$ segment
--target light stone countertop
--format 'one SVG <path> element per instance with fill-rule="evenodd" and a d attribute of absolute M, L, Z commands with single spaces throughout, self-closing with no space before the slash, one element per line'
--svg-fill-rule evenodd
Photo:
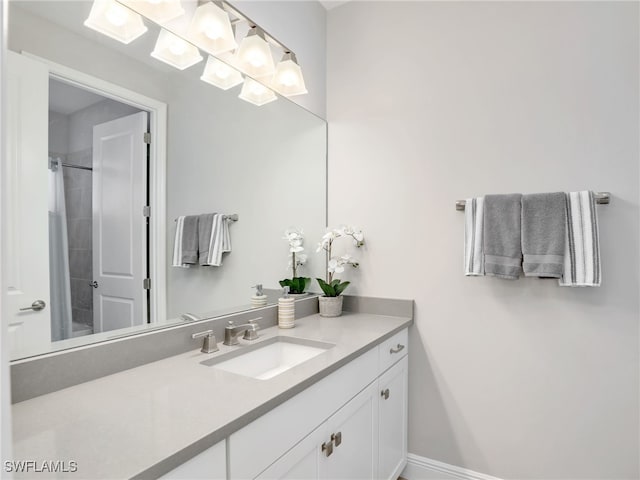
<path fill-rule="evenodd" d="M 78 472 L 63 474 L 32 473 L 23 477 L 88 479 L 93 478 L 153 478 L 167 472 L 218 442 L 412 323 L 411 318 L 345 312 L 340 318 L 325 318 L 315 315 L 296 320 L 296 328 L 288 330 L 271 327 L 260 331 L 260 339 L 253 342 L 240 340 L 241 344 L 254 344 L 277 335 L 316 340 L 336 344 L 333 348 L 268 380 L 259 380 L 238 375 L 199 363 L 236 349 L 219 344 L 220 351 L 213 354 L 203 354 L 198 349 L 18 403 L 13 405 L 12 412 L 14 442 L 13 449 L 14 460 L 77 462 Z"/>

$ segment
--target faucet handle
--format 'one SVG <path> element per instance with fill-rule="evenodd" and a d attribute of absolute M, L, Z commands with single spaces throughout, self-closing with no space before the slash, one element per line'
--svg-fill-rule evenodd
<path fill-rule="evenodd" d="M 234 322 L 233 320 L 229 320 L 227 323 L 228 328 L 229 327 L 231 327 L 235 326 Z"/>
<path fill-rule="evenodd" d="M 192 334 L 192 339 L 194 339 L 209 336 L 207 335 L 213 334 L 213 330 L 207 330 L 205 331 Z"/>
<path fill-rule="evenodd" d="M 212 330 L 208 330 L 192 334 L 193 339 L 204 337 L 203 345 L 201 351 L 203 353 L 213 353 L 219 350 L 217 346 L 217 342 Z"/>

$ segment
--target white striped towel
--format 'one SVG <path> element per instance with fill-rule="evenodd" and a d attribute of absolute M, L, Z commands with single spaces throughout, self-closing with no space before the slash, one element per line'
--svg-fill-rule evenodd
<path fill-rule="evenodd" d="M 471 198 L 466 200 L 465 209 L 465 253 L 464 260 L 466 276 L 485 276 L 484 265 L 483 236 L 483 223 L 484 197 L 477 198 Z"/>
<path fill-rule="evenodd" d="M 179 216 L 176 221 L 176 229 L 174 241 L 174 245 L 172 265 L 173 267 L 188 268 L 190 267 L 190 265 L 182 263 L 182 242 L 185 216 Z"/>
<path fill-rule="evenodd" d="M 231 244 L 228 221 L 223 214 L 216 214 L 214 216 L 208 255 L 207 262 L 202 265 L 211 266 L 222 266 L 222 254 L 226 252 L 231 252 Z"/>
<path fill-rule="evenodd" d="M 601 269 L 598 222 L 594 194 L 589 191 L 567 193 L 567 227 L 566 232 L 564 270 L 563 276 L 559 281 L 560 286 L 580 287 L 593 286 L 601 286 Z"/>

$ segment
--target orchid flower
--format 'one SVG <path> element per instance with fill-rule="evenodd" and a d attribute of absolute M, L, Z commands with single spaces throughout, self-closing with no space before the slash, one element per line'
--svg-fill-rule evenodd
<path fill-rule="evenodd" d="M 334 241 L 339 238 L 348 236 L 352 238 L 355 246 L 359 248 L 364 245 L 364 236 L 362 232 L 359 228 L 352 226 L 340 225 L 340 226 L 328 229 L 318 246 L 316 251 L 319 252 L 323 250 L 327 252 L 329 260 L 327 265 L 328 277 L 328 281 L 331 282 L 335 273 L 344 273 L 345 265 L 350 265 L 356 269 L 360 264 L 354 258 L 347 254 L 337 258 L 332 257 L 332 246 Z"/>

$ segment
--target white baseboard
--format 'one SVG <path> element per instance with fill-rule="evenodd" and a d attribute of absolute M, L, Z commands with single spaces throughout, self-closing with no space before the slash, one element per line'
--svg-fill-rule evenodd
<path fill-rule="evenodd" d="M 416 455 L 409 453 L 406 467 L 400 476 L 408 480 L 500 480 L 502 479 L 485 474 Z"/>

